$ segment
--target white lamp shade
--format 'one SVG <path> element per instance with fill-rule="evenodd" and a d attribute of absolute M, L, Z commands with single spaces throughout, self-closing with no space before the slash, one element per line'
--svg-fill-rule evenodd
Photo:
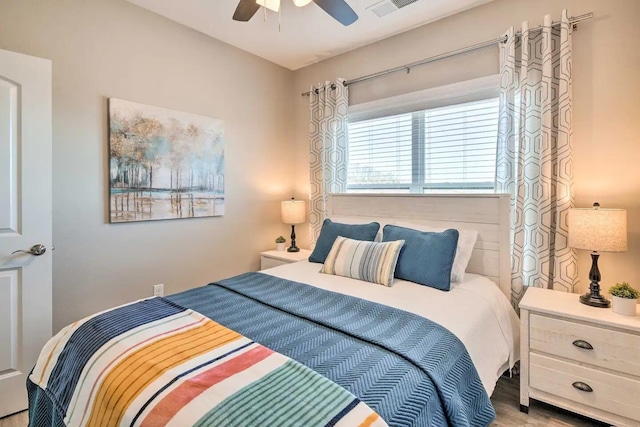
<path fill-rule="evenodd" d="M 306 215 L 305 202 L 301 200 L 290 200 L 281 202 L 281 209 L 282 223 L 292 225 L 304 223 L 306 220 Z"/>
<path fill-rule="evenodd" d="M 313 0 L 293 0 L 294 4 L 299 7 L 302 7 L 307 5 Z"/>
<path fill-rule="evenodd" d="M 625 209 L 605 209 L 581 208 L 579 209 L 570 209 L 568 218 L 569 236 L 569 246 L 578 249 L 583 249 L 595 251 L 612 252 L 623 252 L 627 250 L 627 214 Z"/>

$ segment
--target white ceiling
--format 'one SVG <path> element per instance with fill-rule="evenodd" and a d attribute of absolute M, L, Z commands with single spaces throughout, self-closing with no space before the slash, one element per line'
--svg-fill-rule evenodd
<path fill-rule="evenodd" d="M 267 10 L 266 22 L 261 8 L 249 22 L 238 22 L 231 20 L 239 0 L 127 0 L 133 3 L 220 40 L 290 69 L 294 70 L 368 44 L 485 3 L 493 0 L 419 0 L 385 16 L 378 17 L 366 8 L 382 0 L 347 0 L 359 17 L 355 23 L 347 27 L 340 24 L 313 3 L 301 8 L 294 6 L 293 0 L 282 0 L 282 16 L 281 31 L 278 30 L 278 14 Z"/>

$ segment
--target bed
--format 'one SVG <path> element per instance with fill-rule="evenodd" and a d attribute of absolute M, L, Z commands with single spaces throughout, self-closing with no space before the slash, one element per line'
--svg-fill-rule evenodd
<path fill-rule="evenodd" d="M 464 426 L 489 425 L 495 414 L 489 400 L 499 376 L 518 360 L 518 319 L 509 303 L 508 197 L 500 195 L 419 196 L 407 195 L 352 195 L 330 195 L 328 215 L 336 221 L 364 223 L 374 219 L 383 225 L 396 223 L 478 230 L 478 237 L 463 281 L 447 292 L 396 279 L 392 288 L 319 272 L 320 264 L 304 261 L 254 273 L 248 273 L 161 299 L 154 298 L 101 313 L 68 326 L 47 345 L 28 381 L 31 426 L 112 425 L 323 425 Z M 233 350 L 225 340 L 224 354 L 260 354 L 288 368 L 287 378 L 275 380 L 275 370 L 266 370 L 259 379 L 210 379 L 219 373 L 197 374 L 214 365 L 219 371 L 242 361 L 219 362 L 219 348 L 205 354 L 206 345 L 199 344 L 190 366 L 159 369 L 173 353 L 164 347 L 153 360 L 121 372 L 118 385 L 130 408 L 118 414 L 109 397 L 114 388 L 92 385 L 118 361 L 143 360 L 128 350 L 143 344 L 127 345 L 130 333 L 152 324 L 156 327 L 168 320 L 198 325 L 203 340 L 216 334 L 233 335 Z M 104 401 L 98 416 L 92 406 L 100 395 Z M 105 343 L 123 343 L 103 351 Z M 143 375 L 154 377 L 140 386 Z M 181 338 L 186 345 L 197 338 Z M 202 377 L 212 382 L 203 387 Z M 85 383 L 90 392 L 79 389 Z"/>

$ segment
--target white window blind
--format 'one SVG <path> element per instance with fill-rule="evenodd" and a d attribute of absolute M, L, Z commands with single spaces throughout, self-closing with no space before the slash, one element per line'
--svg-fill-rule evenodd
<path fill-rule="evenodd" d="M 413 192 L 490 191 L 494 189 L 496 151 L 498 124 L 498 97 L 486 99 L 354 122 L 349 122 L 349 145 L 348 192 Z"/>
<path fill-rule="evenodd" d="M 410 186 L 412 182 L 412 137 L 413 133 L 412 114 L 399 115 L 354 123 L 349 123 L 349 168 L 348 183 L 368 185 L 375 185 L 388 184 Z"/>

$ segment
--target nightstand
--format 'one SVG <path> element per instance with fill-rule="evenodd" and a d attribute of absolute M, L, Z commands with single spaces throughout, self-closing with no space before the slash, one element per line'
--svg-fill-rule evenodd
<path fill-rule="evenodd" d="M 270 268 L 285 264 L 301 261 L 308 259 L 311 254 L 311 250 L 301 249 L 299 252 L 287 252 L 286 250 L 282 251 L 273 250 L 261 252 L 261 270 Z"/>
<path fill-rule="evenodd" d="M 537 288 L 529 288 L 519 305 L 521 317 L 521 338 L 520 405 L 521 411 L 528 412 L 530 397 L 595 419 L 620 426 L 640 426 L 640 316 L 628 317 L 615 314 L 609 309 L 590 307 L 579 302 L 579 295 Z"/>

